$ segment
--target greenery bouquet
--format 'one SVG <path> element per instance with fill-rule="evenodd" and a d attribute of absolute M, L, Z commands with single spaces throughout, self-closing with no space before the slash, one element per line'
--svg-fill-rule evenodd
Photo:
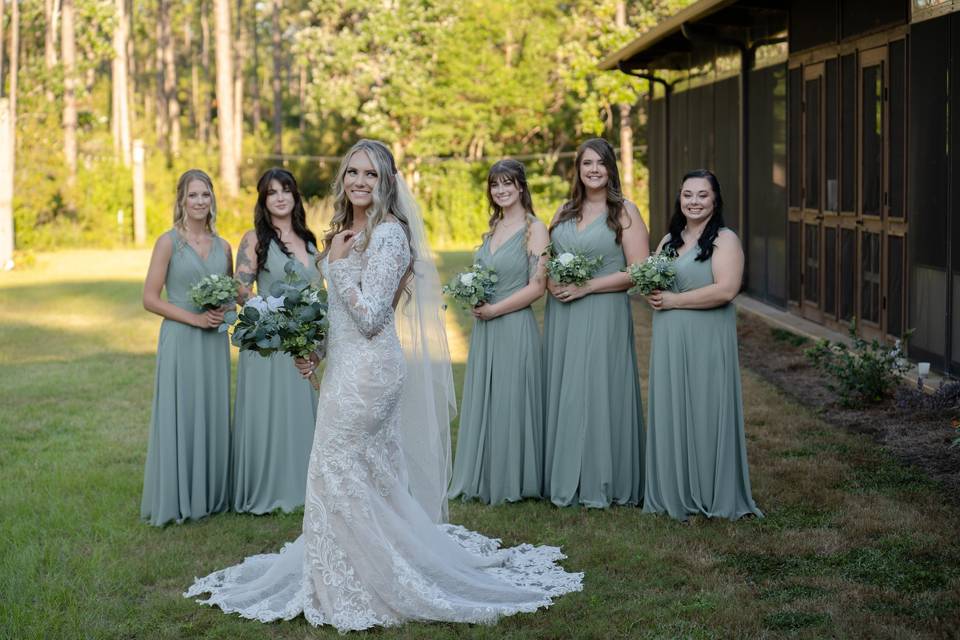
<path fill-rule="evenodd" d="M 646 296 L 657 290 L 668 290 L 674 283 L 676 279 L 676 254 L 668 251 L 662 251 L 650 256 L 641 263 L 628 265 L 625 269 L 634 285 L 627 294 L 638 294 Z"/>
<path fill-rule="evenodd" d="M 577 286 L 583 286 L 591 277 L 602 262 L 602 257 L 591 258 L 580 252 L 563 252 L 558 254 L 552 244 L 548 244 L 545 254 L 550 256 L 546 266 L 549 277 L 556 282 L 562 284 L 573 284 Z"/>
<path fill-rule="evenodd" d="M 442 290 L 444 294 L 449 296 L 466 308 L 474 308 L 486 302 L 492 297 L 498 277 L 495 271 L 480 264 L 474 264 L 471 268 L 454 276 L 448 284 L 443 286 Z"/>
<path fill-rule="evenodd" d="M 265 357 L 277 352 L 300 358 L 305 358 L 323 348 L 329 327 L 326 291 L 299 278 L 289 263 L 285 269 L 287 276 L 285 280 L 276 282 L 271 288 L 270 295 L 265 298 L 259 295 L 249 299 L 238 314 L 233 311 L 226 313 L 225 322 L 235 325 L 230 342 L 242 351 L 254 351 Z M 310 379 L 315 390 L 320 387 L 314 373 Z"/>
<path fill-rule="evenodd" d="M 204 277 L 191 287 L 190 293 L 191 299 L 197 306 L 207 310 L 217 309 L 230 302 L 236 300 L 238 293 L 238 283 L 234 278 L 221 274 L 211 274 Z"/>

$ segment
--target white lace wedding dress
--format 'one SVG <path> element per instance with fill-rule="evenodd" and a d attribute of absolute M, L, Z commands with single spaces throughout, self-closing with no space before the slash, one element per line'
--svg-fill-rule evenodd
<path fill-rule="evenodd" d="M 457 526 L 436 524 L 407 490 L 406 467 L 399 440 L 399 407 L 406 365 L 394 325 L 393 297 L 410 261 L 410 247 L 400 224 L 387 221 L 377 226 L 365 251 L 323 266 L 329 286 L 329 332 L 326 366 L 319 397 L 317 426 L 310 458 L 302 536 L 275 554 L 251 556 L 240 564 L 198 579 L 184 595 L 211 594 L 205 603 L 263 622 L 293 618 L 302 613 L 312 625 L 332 625 L 342 631 L 400 624 L 410 620 L 492 623 L 502 616 L 549 606 L 552 597 L 581 589 L 582 573 L 566 573 L 556 562 L 564 557 L 558 548 L 526 545 L 500 550 L 498 541 Z"/>

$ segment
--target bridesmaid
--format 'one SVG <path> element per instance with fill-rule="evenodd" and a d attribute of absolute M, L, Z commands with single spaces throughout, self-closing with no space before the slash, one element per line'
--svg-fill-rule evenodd
<path fill-rule="evenodd" d="M 183 174 L 178 181 L 172 229 L 158 238 L 154 247 L 144 286 L 143 307 L 164 318 L 160 329 L 153 405 L 140 516 L 156 526 L 202 517 L 228 508 L 230 355 L 227 334 L 216 331 L 222 321 L 224 310 L 203 311 L 192 303 L 189 291 L 195 283 L 211 273 L 232 275 L 231 247 L 215 231 L 216 206 L 211 179 L 203 171 L 192 169 Z M 160 298 L 165 287 L 167 300 Z"/>
<path fill-rule="evenodd" d="M 722 194 L 716 176 L 703 169 L 690 172 L 683 179 L 668 232 L 658 246 L 678 252 L 676 282 L 670 291 L 654 292 L 646 298 L 654 311 L 649 380 L 649 421 L 646 442 L 646 464 L 644 512 L 666 513 L 677 520 L 686 520 L 692 513 L 734 520 L 748 513 L 763 517 L 752 498 L 745 442 L 736 327 L 736 312 L 731 302 L 740 290 L 745 258 L 736 234 L 724 227 Z"/>
<path fill-rule="evenodd" d="M 266 358 L 248 350 L 239 354 L 232 463 L 233 467 L 233 510 L 264 515 L 278 508 L 286 512 L 303 505 L 309 457 L 316 419 L 317 393 L 291 364 L 292 357 L 277 352 Z M 257 181 L 258 197 L 254 213 L 254 229 L 246 231 L 238 250 L 236 272 L 241 285 L 241 302 L 250 297 L 254 281 L 259 295 L 268 297 L 273 283 L 285 279 L 285 264 L 290 263 L 303 280 L 318 281 L 320 276 L 316 266 L 316 238 L 306 225 L 306 216 L 298 186 L 292 174 L 282 168 L 271 168 Z"/>
<path fill-rule="evenodd" d="M 557 252 L 581 252 L 591 257 L 601 257 L 603 262 L 584 286 L 562 285 L 550 280 L 544 327 L 546 389 L 544 494 L 557 506 L 580 504 L 592 507 L 608 507 L 611 503 L 639 505 L 643 492 L 642 411 L 634 345 L 632 316 L 626 291 L 631 285 L 628 275 L 621 271 L 627 264 L 644 260 L 649 255 L 648 233 L 635 205 L 622 197 L 620 179 L 612 147 L 604 139 L 594 138 L 583 143 L 578 150 L 570 200 L 559 209 L 550 226 L 552 244 Z"/>
<path fill-rule="evenodd" d="M 546 226 L 536 219 L 523 165 L 512 158 L 495 163 L 489 172 L 487 195 L 491 210 L 490 226 L 474 261 L 494 270 L 498 277 L 492 300 L 472 310 L 476 319 L 472 331 L 463 391 L 460 424 L 450 497 L 477 498 L 489 505 L 541 496 L 543 429 L 541 340 L 531 305 L 544 294 L 546 282 L 544 252 L 549 240 Z"/>

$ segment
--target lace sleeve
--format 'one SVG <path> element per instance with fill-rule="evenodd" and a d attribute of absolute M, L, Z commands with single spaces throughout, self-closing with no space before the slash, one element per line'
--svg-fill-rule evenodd
<path fill-rule="evenodd" d="M 410 263 L 410 252 L 409 243 L 399 223 L 389 222 L 377 226 L 365 251 L 365 260 L 359 285 L 352 279 L 345 259 L 336 261 L 329 265 L 330 285 L 335 288 L 359 331 L 369 339 L 377 335 L 391 318 L 392 304 L 399 284 Z"/>

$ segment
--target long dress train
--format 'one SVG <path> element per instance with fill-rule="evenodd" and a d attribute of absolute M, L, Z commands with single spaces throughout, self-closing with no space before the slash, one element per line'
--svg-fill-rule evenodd
<path fill-rule="evenodd" d="M 492 622 L 501 616 L 550 605 L 552 597 L 581 588 L 582 574 L 566 572 L 555 563 L 564 556 L 554 547 L 523 545 L 502 551 L 498 541 L 460 527 L 435 524 L 407 490 L 405 461 L 401 452 L 398 425 L 406 365 L 394 325 L 393 297 L 410 261 L 409 245 L 401 225 L 390 221 L 376 226 L 367 248 L 323 268 L 329 284 L 330 324 L 326 366 L 319 395 L 317 427 L 308 470 L 303 535 L 276 554 L 260 555 L 196 581 L 184 595 L 212 594 L 205 602 L 262 622 L 292 618 L 301 613 L 313 625 L 330 624 L 343 631 L 401 624 L 406 621 Z"/>

